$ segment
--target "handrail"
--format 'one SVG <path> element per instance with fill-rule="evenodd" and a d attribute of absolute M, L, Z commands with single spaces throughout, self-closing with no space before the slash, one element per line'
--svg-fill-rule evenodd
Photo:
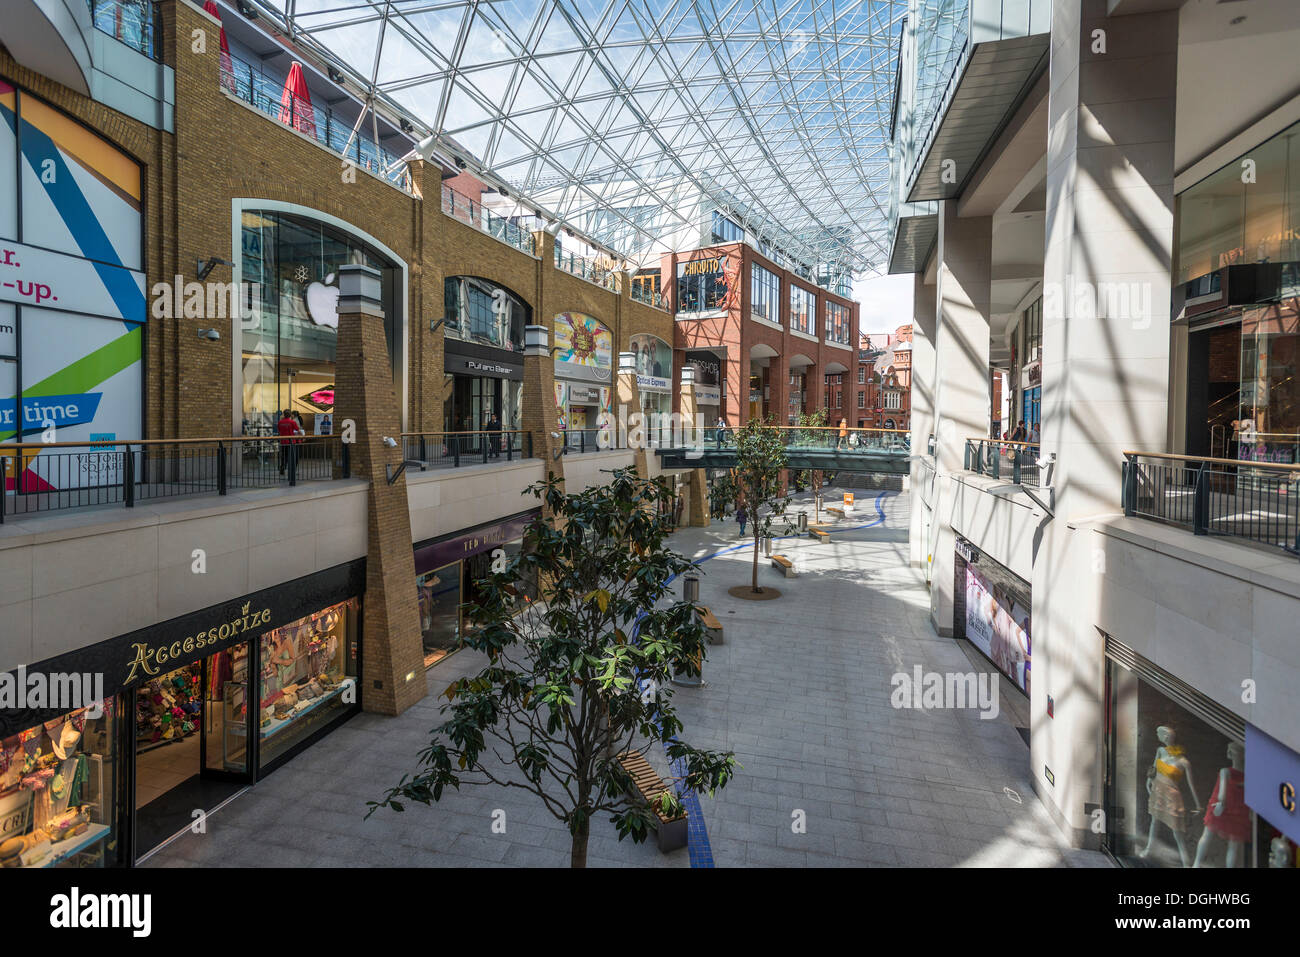
<path fill-rule="evenodd" d="M 1173 453 L 1162 453 L 1135 451 L 1126 450 L 1121 453 L 1126 458 L 1137 457 L 1186 462 L 1195 462 L 1226 465 L 1249 468 L 1300 472 L 1300 464 L 1276 463 L 1260 462 L 1252 460 L 1191 456 Z"/>
<path fill-rule="evenodd" d="M 516 434 L 526 434 L 531 430 L 516 429 L 512 430 L 479 430 L 457 431 L 433 430 L 401 432 L 400 437 L 413 437 L 433 435 L 475 435 L 482 434 L 493 435 Z"/>
<path fill-rule="evenodd" d="M 145 439 L 119 439 L 78 442 L 28 443 L 0 443 L 0 453 L 12 450 L 66 448 L 109 448 L 117 446 L 191 444 L 254 441 L 265 442 L 296 439 L 341 440 L 341 434 L 306 434 L 280 435 L 276 432 L 263 435 L 247 435 L 220 437 Z"/>
<path fill-rule="evenodd" d="M 988 437 L 984 436 L 973 436 L 967 437 L 966 441 L 971 442 L 987 442 L 1002 446 L 1016 446 L 1030 448 L 1041 448 L 1041 442 L 1031 442 Z"/>

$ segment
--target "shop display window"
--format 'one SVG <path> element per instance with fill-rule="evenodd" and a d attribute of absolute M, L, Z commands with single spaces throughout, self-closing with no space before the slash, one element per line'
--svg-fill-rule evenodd
<path fill-rule="evenodd" d="M 430 667 L 459 647 L 462 633 L 461 608 L 461 584 L 462 562 L 457 561 L 417 576 L 417 592 L 423 643 L 425 667 Z"/>
<path fill-rule="evenodd" d="M 87 708 L 76 710 L 0 741 L 0 867 L 101 867 L 116 864 L 118 794 L 115 699 L 107 700 L 99 713 Z"/>
<path fill-rule="evenodd" d="M 359 601 L 351 598 L 261 636 L 261 662 L 260 763 L 264 766 L 282 755 L 359 701 L 356 685 L 358 673 L 357 633 L 359 622 Z"/>
<path fill-rule="evenodd" d="M 1124 665 L 1108 662 L 1108 715 L 1109 737 L 1105 811 L 1108 849 L 1124 865 L 1142 867 L 1251 867 L 1266 863 L 1271 849 L 1259 840 L 1255 817 L 1244 801 L 1244 742 L 1222 732 Z"/>

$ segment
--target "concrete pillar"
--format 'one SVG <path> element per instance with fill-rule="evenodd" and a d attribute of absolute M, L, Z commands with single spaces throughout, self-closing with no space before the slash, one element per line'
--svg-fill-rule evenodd
<path fill-rule="evenodd" d="M 353 476 L 369 480 L 366 590 L 363 599 L 361 702 L 363 710 L 392 715 L 401 713 L 427 694 L 422 642 L 417 610 L 412 537 L 404 472 L 390 483 L 388 473 L 402 464 L 400 410 L 394 387 L 380 303 L 380 272 L 364 265 L 343 265 L 339 270 L 336 431 L 343 432 L 348 419 L 355 423 L 355 440 L 349 448 Z M 397 441 L 396 448 L 386 444 L 385 438 Z"/>
<path fill-rule="evenodd" d="M 937 254 L 938 260 L 934 362 L 934 411 L 936 442 L 936 474 L 933 522 L 935 526 L 931 584 L 931 622 L 940 636 L 953 634 L 955 539 L 948 522 L 951 498 L 948 474 L 963 470 L 965 439 L 987 435 L 990 412 L 989 373 L 992 233 L 992 217 L 958 218 L 956 201 L 940 202 Z"/>
<path fill-rule="evenodd" d="M 932 511 L 934 484 L 932 480 L 934 456 L 928 453 L 928 441 L 934 430 L 935 362 L 936 286 L 925 284 L 923 271 L 914 275 L 910 427 L 911 438 L 909 563 L 914 567 L 925 567 L 931 552 L 928 531 L 932 523 L 924 520 Z M 874 420 L 873 406 L 868 403 L 868 412 Z M 932 468 L 925 468 L 927 462 Z"/>
<path fill-rule="evenodd" d="M 1174 131 L 1179 17 L 1177 11 L 1107 17 L 1107 0 L 1053 0 L 1053 47 L 1050 71 L 1045 231 L 1042 452 L 1057 457 L 1050 479 L 1055 518 L 1046 524 L 1034 566 L 1031 707 L 1031 763 L 1036 791 L 1055 820 L 1077 844 L 1096 845 L 1087 808 L 1101 803 L 1104 779 L 1104 647 L 1095 625 L 1099 608 L 1115 600 L 1104 592 L 1105 555 L 1086 523 L 1090 517 L 1119 511 L 1122 452 L 1127 449 L 1164 450 L 1168 425 L 1171 267 L 1173 238 Z M 1054 717 L 1047 717 L 1048 696 L 1055 700 Z"/>

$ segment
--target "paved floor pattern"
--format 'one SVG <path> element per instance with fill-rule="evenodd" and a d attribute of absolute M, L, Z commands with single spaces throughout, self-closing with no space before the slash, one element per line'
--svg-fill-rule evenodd
<path fill-rule="evenodd" d="M 892 675 L 922 666 L 926 672 L 992 672 L 992 666 L 932 631 L 928 621 L 928 592 L 918 572 L 907 565 L 908 498 L 906 494 L 860 495 L 857 511 L 837 523 L 847 529 L 872 521 L 877 499 L 885 519 L 873 527 L 834 534 L 831 544 L 791 538 L 777 547 L 795 562 L 798 578 L 786 580 L 763 561 L 759 579 L 784 590 L 777 601 L 756 603 L 730 598 L 725 589 L 749 581 L 751 552 L 740 548 L 735 522 L 716 522 L 709 529 L 684 529 L 673 537 L 676 549 L 704 562 L 700 596 L 724 625 L 725 644 L 709 648 L 702 688 L 675 690 L 686 739 L 696 746 L 734 750 L 743 768 L 725 790 L 699 801 L 715 866 L 1099 866 L 1106 862 L 1100 854 L 1068 848 L 1030 788 L 1029 751 L 1016 728 L 1017 692 L 1002 681 L 1003 713 L 986 721 L 974 710 L 910 710 L 891 707 Z M 477 672 L 485 659 L 467 649 L 429 670 L 430 696 L 398 718 L 360 715 L 208 818 L 206 834 L 184 834 L 149 859 L 148 866 L 566 866 L 570 835 L 532 796 L 522 790 L 470 787 L 446 795 L 438 805 L 364 817 L 365 805 L 415 766 L 415 756 L 439 721 L 440 693 L 454 677 Z M 612 826 L 598 819 L 588 845 L 590 866 L 691 866 L 691 854 L 618 841 Z M 662 774 L 667 771 L 663 750 L 653 749 L 648 757 Z M 502 811 L 506 833 L 494 829 Z"/>

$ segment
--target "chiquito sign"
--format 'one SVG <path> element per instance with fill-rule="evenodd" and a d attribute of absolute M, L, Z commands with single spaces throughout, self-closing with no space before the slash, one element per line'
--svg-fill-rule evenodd
<path fill-rule="evenodd" d="M 151 646 L 146 642 L 137 642 L 132 645 L 134 656 L 123 684 L 130 685 L 138 676 L 153 677 L 163 671 L 166 664 L 188 656 L 251 630 L 264 629 L 270 623 L 271 611 L 270 607 L 250 613 L 251 601 L 241 607 L 242 616 L 187 637 L 172 642 L 168 645 Z"/>

